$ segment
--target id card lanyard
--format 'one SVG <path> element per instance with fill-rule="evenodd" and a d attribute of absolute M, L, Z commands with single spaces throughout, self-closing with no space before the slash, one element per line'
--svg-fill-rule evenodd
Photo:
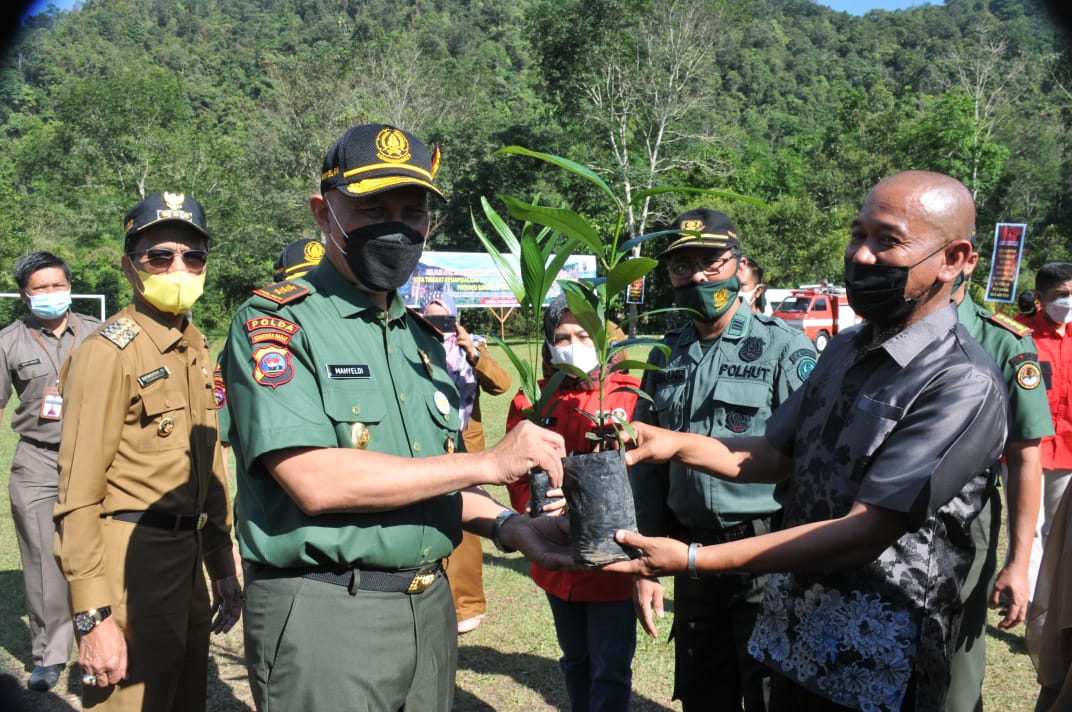
<path fill-rule="evenodd" d="M 58 377 L 60 370 L 50 351 L 40 337 L 36 329 L 31 329 L 31 333 L 48 359 L 57 377 L 54 383 L 44 387 L 39 414 L 40 419 L 57 421 L 62 419 L 62 398 L 58 386 L 59 382 Z M 74 344 L 77 344 L 78 330 L 78 323 L 73 320 L 72 327 Z M 59 350 L 62 334 L 56 341 Z"/>

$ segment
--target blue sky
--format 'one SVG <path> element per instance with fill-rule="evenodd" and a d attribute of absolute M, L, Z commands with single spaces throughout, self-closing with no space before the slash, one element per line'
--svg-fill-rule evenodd
<path fill-rule="evenodd" d="M 840 11 L 847 11 L 855 15 L 861 15 L 873 9 L 893 10 L 929 4 L 941 4 L 936 2 L 929 2 L 925 0 L 823 0 L 819 3 Z"/>
<path fill-rule="evenodd" d="M 879 9 L 892 10 L 927 4 L 926 0 L 826 0 L 820 3 L 836 10 L 849 12 L 856 15 L 861 15 L 872 9 Z M 49 4 L 49 0 L 35 0 L 29 14 L 33 14 L 44 11 Z M 53 4 L 62 9 L 69 9 L 78 0 L 50 0 Z"/>

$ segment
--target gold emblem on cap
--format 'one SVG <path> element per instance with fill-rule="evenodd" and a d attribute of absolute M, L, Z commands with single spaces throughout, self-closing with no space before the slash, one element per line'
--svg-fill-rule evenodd
<path fill-rule="evenodd" d="M 357 422 L 352 424 L 350 433 L 351 441 L 355 448 L 363 450 L 367 449 L 370 439 L 370 432 L 364 423 Z"/>
<path fill-rule="evenodd" d="M 177 194 L 164 191 L 163 194 L 163 200 L 170 210 L 178 210 L 183 207 L 184 201 L 185 199 L 184 194 Z"/>
<path fill-rule="evenodd" d="M 690 219 L 682 222 L 680 230 L 687 231 L 702 232 L 705 224 L 700 220 Z"/>
<path fill-rule="evenodd" d="M 306 262 L 319 262 L 322 258 L 325 252 L 324 246 L 319 242 L 314 241 L 314 242 L 307 243 L 303 251 L 303 256 Z"/>
<path fill-rule="evenodd" d="M 723 309 L 729 301 L 730 297 L 730 292 L 725 289 L 720 289 L 713 294 L 713 306 L 719 310 Z"/>
<path fill-rule="evenodd" d="M 444 449 L 447 454 L 451 454 L 455 452 L 455 446 L 454 439 L 450 437 L 447 437 L 444 444 Z"/>
<path fill-rule="evenodd" d="M 158 432 L 160 436 L 165 437 L 169 436 L 174 431 L 174 420 L 169 417 L 165 417 L 160 422 L 158 426 Z"/>
<path fill-rule="evenodd" d="M 400 130 L 392 128 L 384 128 L 377 134 L 376 141 L 377 157 L 383 161 L 393 163 L 403 163 L 409 161 L 411 157 L 408 139 Z"/>

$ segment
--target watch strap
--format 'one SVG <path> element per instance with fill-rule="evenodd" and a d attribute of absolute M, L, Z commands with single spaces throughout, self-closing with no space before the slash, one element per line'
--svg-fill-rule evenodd
<path fill-rule="evenodd" d="M 696 558 L 697 550 L 700 546 L 700 544 L 694 542 L 689 544 L 688 550 L 687 565 L 688 574 L 691 579 L 699 579 L 700 577 L 696 567 Z"/>
<path fill-rule="evenodd" d="M 493 523 L 491 531 L 491 538 L 497 549 L 504 553 L 512 553 L 517 550 L 504 546 L 500 538 L 501 530 L 505 523 L 514 517 L 519 516 L 518 513 L 511 510 L 505 509 L 497 516 Z"/>

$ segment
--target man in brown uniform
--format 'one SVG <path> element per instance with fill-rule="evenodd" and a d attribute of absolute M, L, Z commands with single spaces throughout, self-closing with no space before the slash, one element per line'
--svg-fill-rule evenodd
<path fill-rule="evenodd" d="M 205 710 L 209 630 L 226 633 L 240 616 L 241 596 L 231 553 L 229 505 L 218 443 L 212 372 L 206 340 L 186 316 L 203 289 L 208 236 L 202 207 L 193 199 L 167 192 L 141 200 L 126 216 L 122 272 L 133 288 L 134 300 L 73 353 L 61 380 L 66 411 L 59 458 L 59 491 L 56 509 L 57 555 L 69 584 L 83 672 L 82 704 L 86 710 Z M 214 602 L 210 607 L 201 561 L 211 576 Z"/>
<path fill-rule="evenodd" d="M 21 300 L 29 307 L 30 315 L 14 322 L 0 332 L 0 417 L 14 387 L 19 402 L 12 418 L 12 428 L 19 436 L 9 478 L 9 494 L 22 563 L 24 588 L 30 628 L 34 669 L 26 684 L 32 689 L 45 692 L 56 684 L 70 655 L 73 639 L 67 584 L 53 556 L 54 526 L 52 516 L 57 494 L 57 454 L 59 447 L 62 411 L 58 388 L 59 371 L 74 347 L 95 331 L 100 320 L 71 312 L 71 271 L 62 259 L 48 252 L 33 252 L 17 260 L 13 269 Z"/>

